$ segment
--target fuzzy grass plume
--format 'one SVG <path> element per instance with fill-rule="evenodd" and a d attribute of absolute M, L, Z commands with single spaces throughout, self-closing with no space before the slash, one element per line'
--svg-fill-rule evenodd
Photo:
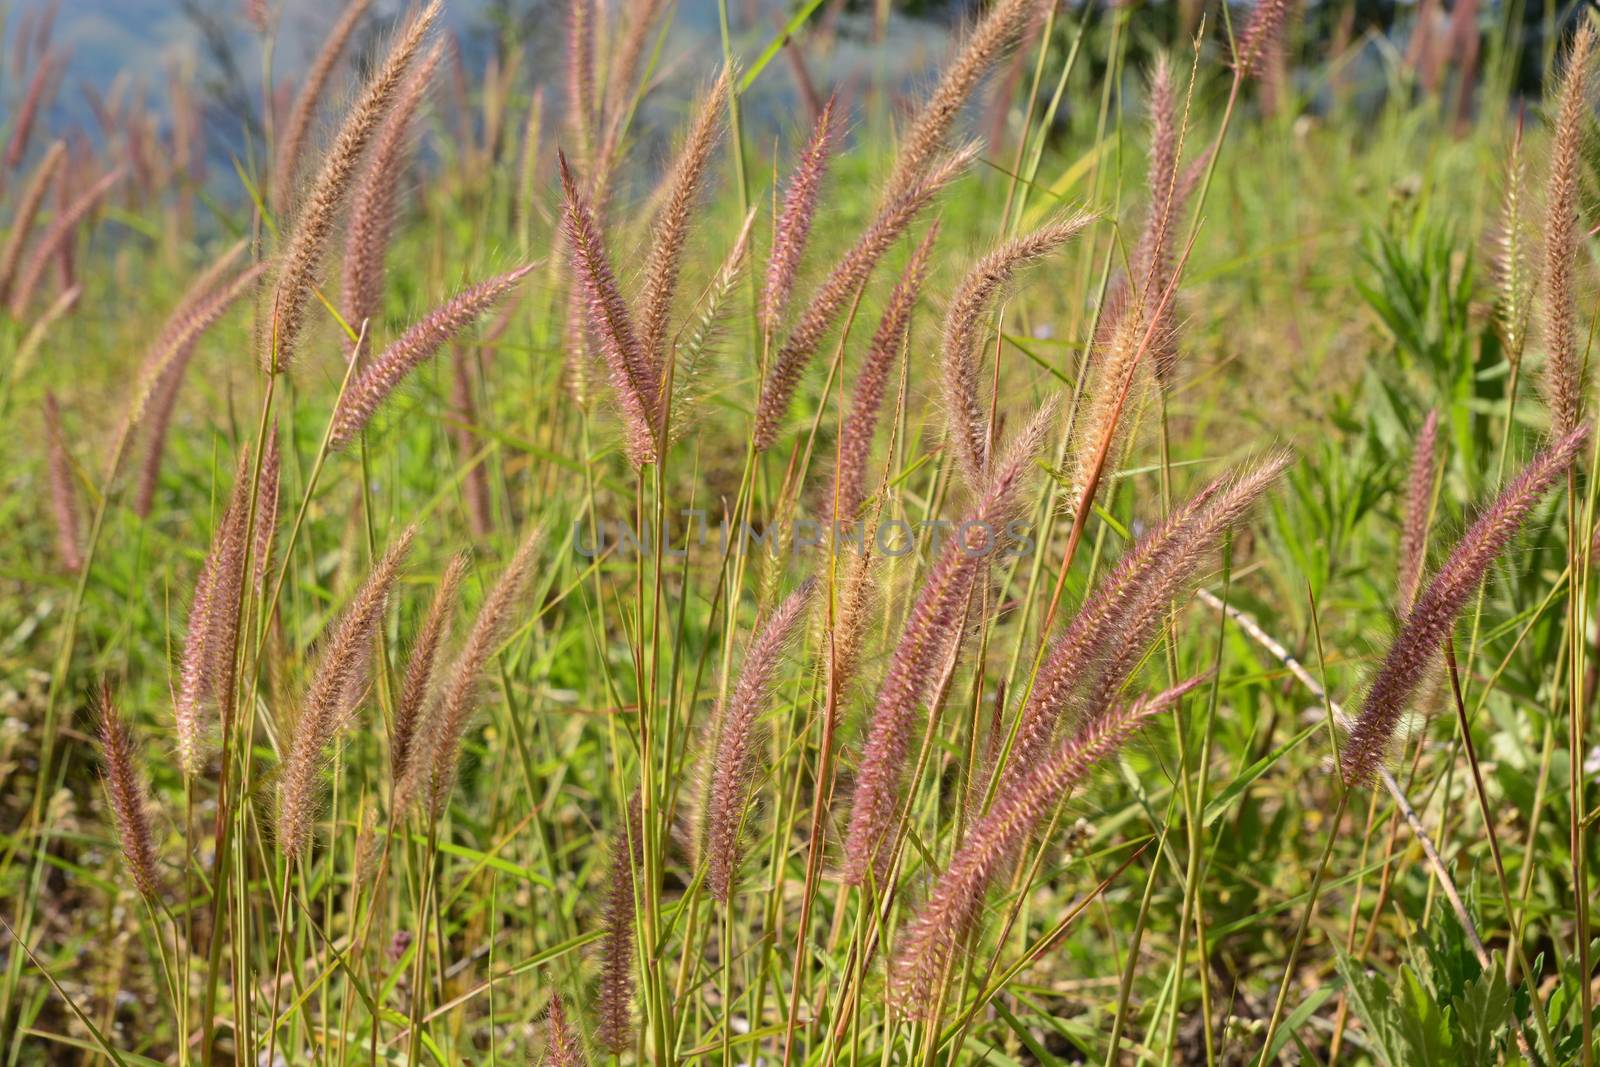
<path fill-rule="evenodd" d="M 589 332 L 595 337 L 622 410 L 628 454 L 635 467 L 654 460 L 658 436 L 661 387 L 659 369 L 647 358 L 608 257 L 597 218 L 580 189 L 564 154 L 557 152 L 564 197 L 563 226 L 572 262 L 575 288 Z"/>
<path fill-rule="evenodd" d="M 885 187 L 892 194 L 923 178 L 933 167 L 935 159 L 943 147 L 956 117 L 980 80 L 1022 31 L 1040 0 L 998 0 L 975 26 L 943 73 L 940 80 L 911 122 L 901 141 L 894 167 Z"/>
<path fill-rule="evenodd" d="M 868 460 L 893 366 L 909 339 L 912 314 L 920 294 L 939 229 L 936 221 L 918 244 L 889 297 L 854 383 L 849 410 L 839 431 L 833 487 L 825 499 L 836 523 L 855 521 L 865 499 Z"/>
<path fill-rule="evenodd" d="M 83 567 L 82 533 L 75 476 L 61 421 L 59 403 L 53 391 L 46 391 L 43 403 L 45 434 L 47 443 L 51 509 L 54 518 L 57 554 L 62 566 L 67 572 L 77 574 Z"/>
<path fill-rule="evenodd" d="M 701 197 L 707 167 L 722 132 L 734 72 L 732 67 L 724 69 L 702 102 L 666 184 L 667 197 L 657 217 L 645 263 L 643 285 L 639 301 L 639 340 L 644 361 L 659 369 L 665 362 L 670 318 L 690 224 Z"/>
<path fill-rule="evenodd" d="M 278 785 L 277 831 L 280 848 L 290 857 L 303 857 L 310 846 L 319 794 L 318 781 L 326 749 L 351 723 L 370 663 L 375 639 L 382 623 L 390 593 L 414 538 L 414 526 L 403 531 L 369 575 L 334 628 L 319 658 L 319 664 L 306 692 L 283 763 Z"/>
<path fill-rule="evenodd" d="M 934 886 L 931 896 L 899 936 L 889 971 L 889 1002 L 907 1016 L 924 1017 L 936 1009 L 939 991 L 949 971 L 957 946 L 980 916 L 988 885 L 1013 859 L 1028 835 L 1061 796 L 1089 775 L 1095 767 L 1112 757 L 1146 722 L 1169 709 L 1204 680 L 1197 677 L 1151 698 L 1113 707 L 1087 719 L 1083 727 L 999 796 L 990 811 L 973 829 Z"/>
<path fill-rule="evenodd" d="M 985 335 L 984 316 L 1000 294 L 1019 271 L 1046 258 L 1078 234 L 1095 218 L 1092 214 L 1080 212 L 1047 223 L 1029 233 L 1004 243 L 979 261 L 958 285 L 945 319 L 942 350 L 944 403 L 959 467 L 970 489 L 978 492 L 986 479 L 990 442 L 989 414 L 981 398 L 980 384 L 982 343 Z"/>
<path fill-rule="evenodd" d="M 1385 757 L 1395 731 L 1410 701 L 1467 601 L 1537 503 L 1574 462 L 1588 438 L 1588 426 L 1581 425 L 1558 438 L 1530 462 L 1462 536 L 1453 551 L 1421 593 L 1407 615 L 1372 680 L 1360 712 L 1340 756 L 1340 770 L 1347 784 L 1359 786 L 1371 780 Z"/>
<path fill-rule="evenodd" d="M 753 762 L 756 754 L 760 716 L 770 701 L 785 649 L 797 632 L 815 584 L 809 580 L 788 596 L 772 614 L 749 645 L 740 674 L 728 700 L 728 706 L 719 717 L 720 727 L 711 767 L 710 806 L 707 818 L 708 884 L 714 899 L 728 903 L 740 861 L 739 834 L 748 804 Z"/>
<path fill-rule="evenodd" d="M 1578 330 L 1575 272 L 1580 251 L 1580 170 L 1586 126 L 1590 121 L 1592 71 L 1597 32 L 1586 17 L 1568 49 L 1560 91 L 1546 195 L 1546 222 L 1544 230 L 1544 340 L 1546 355 L 1543 389 L 1552 414 L 1552 431 L 1558 438 L 1572 432 L 1581 416 L 1585 386 Z"/>
<path fill-rule="evenodd" d="M 370 152 L 351 199 L 342 266 L 340 311 L 345 323 L 359 334 L 363 324 L 377 319 L 381 312 L 386 258 L 399 207 L 398 187 L 416 114 L 424 99 L 442 54 L 442 45 L 437 42 L 409 77 Z M 354 352 L 354 341 L 346 341 L 353 358 L 361 354 Z"/>
<path fill-rule="evenodd" d="M 817 288 L 772 361 L 758 399 L 753 433 L 756 450 L 765 451 L 774 443 L 805 368 L 826 333 L 868 279 L 879 260 L 940 191 L 967 169 L 976 157 L 978 146 L 970 143 L 933 164 L 927 175 L 887 202 Z"/>
<path fill-rule="evenodd" d="M 1438 437 L 1438 411 L 1430 410 L 1417 437 L 1409 470 L 1400 543 L 1400 556 L 1398 572 L 1398 598 L 1400 615 L 1404 617 L 1415 603 L 1425 563 Z"/>
<path fill-rule="evenodd" d="M 261 362 L 263 370 L 275 375 L 289 369 L 306 323 L 306 314 L 313 290 L 321 276 L 326 249 L 340 209 L 356 177 L 362 157 L 400 94 L 412 61 L 421 50 L 441 10 L 441 0 L 433 0 L 405 27 L 380 65 L 369 78 L 342 125 L 298 211 L 284 246 Z"/>
<path fill-rule="evenodd" d="M 615 831 L 612 838 L 605 904 L 604 934 L 601 946 L 601 971 L 596 1006 L 598 1019 L 596 1037 L 603 1047 L 619 1056 L 632 1046 L 635 1032 L 634 1022 L 636 918 L 636 875 L 643 863 L 642 801 L 636 790 L 627 803 L 625 825 Z"/>
<path fill-rule="evenodd" d="M 418 727 L 433 689 L 433 682 L 441 646 L 448 636 L 451 621 L 459 596 L 460 586 L 469 566 L 469 556 L 456 553 L 446 567 L 424 619 L 413 640 L 395 713 L 391 751 L 391 774 L 396 784 L 404 778 L 409 768 Z"/>
<path fill-rule="evenodd" d="M 343 395 L 334 419 L 329 448 L 336 450 L 346 448 L 356 439 L 378 409 L 409 374 L 436 353 L 443 345 L 510 293 L 532 269 L 531 265 L 518 268 L 467 288 L 417 322 L 373 360 Z"/>
<path fill-rule="evenodd" d="M 102 680 L 98 701 L 98 733 L 102 757 L 102 776 L 118 839 L 130 877 L 139 893 L 152 901 L 159 896 L 161 884 L 156 849 L 147 806 L 147 791 L 134 742 L 116 708 L 110 683 Z"/>
<path fill-rule="evenodd" d="M 772 248 L 769 256 L 762 293 L 761 318 L 766 333 L 771 337 L 779 330 L 809 237 L 820 191 L 837 137 L 833 117 L 836 99 L 830 98 L 819 115 L 791 173 L 774 226 Z"/>
<path fill-rule="evenodd" d="M 348 42 L 370 5 L 370 0 L 348 0 L 343 11 L 328 32 L 306 72 L 280 136 L 271 190 L 271 205 L 278 214 L 286 214 L 291 206 L 301 162 L 319 106 L 326 97 L 329 80 Z"/>
<path fill-rule="evenodd" d="M 1246 515 L 1277 480 L 1291 461 L 1290 453 L 1279 451 L 1250 466 L 1215 480 L 1135 543 L 1089 597 L 1042 664 L 1021 716 L 1009 766 L 1014 777 L 1032 772 L 1053 740 L 1064 715 L 1076 705 L 1085 714 L 1112 704 L 1149 647 L 1159 625 L 1186 585 L 1191 582 L 1222 536 Z"/>
<path fill-rule="evenodd" d="M 39 161 L 12 212 L 5 242 L 0 248 L 0 302 L 7 301 L 26 240 L 32 230 L 44 197 L 67 155 L 65 142 L 57 140 Z"/>
<path fill-rule="evenodd" d="M 443 814 L 454 785 L 461 745 L 478 707 L 484 671 L 511 624 L 529 580 L 543 535 L 537 527 L 522 543 L 485 600 L 435 700 L 418 729 L 417 741 L 395 796 L 395 815 L 403 815 L 415 801 L 426 798 L 429 817 L 436 822 Z"/>

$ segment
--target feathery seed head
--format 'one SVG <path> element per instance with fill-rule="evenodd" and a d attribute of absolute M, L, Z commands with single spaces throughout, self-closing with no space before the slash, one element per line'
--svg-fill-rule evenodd
<path fill-rule="evenodd" d="M 1257 0 L 1246 23 L 1236 42 L 1235 65 L 1237 77 L 1263 76 L 1263 60 L 1280 37 L 1286 22 L 1292 0 Z"/>
<path fill-rule="evenodd" d="M 46 437 L 51 503 L 55 527 L 57 551 L 62 567 L 70 573 L 78 573 L 82 568 L 81 529 L 74 472 L 61 424 L 58 401 L 53 391 L 47 390 L 43 404 Z"/>
<path fill-rule="evenodd" d="M 7 300 L 15 273 L 26 239 L 30 233 L 42 202 L 67 154 L 65 141 L 57 140 L 50 148 L 36 166 L 29 181 L 12 212 L 5 243 L 0 248 L 0 303 Z"/>
<path fill-rule="evenodd" d="M 774 227 L 773 246 L 769 257 L 762 294 L 762 324 L 769 335 L 777 334 L 808 239 L 820 190 L 837 136 L 832 119 L 836 98 L 830 97 L 814 124 L 810 137 L 793 170 Z"/>
<path fill-rule="evenodd" d="M 378 356 L 348 388 L 340 401 L 329 443 L 333 450 L 345 448 L 357 438 L 373 415 L 401 382 L 419 365 L 432 357 L 444 344 L 510 293 L 533 268 L 526 265 L 465 289 L 417 322 Z"/>
<path fill-rule="evenodd" d="M 437 41 L 408 79 L 369 154 L 365 167 L 352 195 L 343 254 L 341 315 L 347 325 L 359 332 L 363 324 L 375 319 L 381 314 L 387 250 L 398 211 L 398 181 L 403 165 L 414 117 L 424 98 L 443 53 L 443 44 Z M 346 337 L 347 353 L 355 359 L 354 341 Z"/>
<path fill-rule="evenodd" d="M 980 397 L 980 350 L 982 346 L 983 317 L 1017 272 L 1044 259 L 1083 230 L 1095 216 L 1081 211 L 1050 222 L 1029 233 L 1005 243 L 981 259 L 965 277 L 953 297 L 945 320 L 943 342 L 943 379 L 944 399 L 959 465 L 970 489 L 978 490 L 984 482 L 988 461 L 989 438 L 988 413 Z"/>
<path fill-rule="evenodd" d="M 1039 7 L 1039 0 L 998 0 L 976 25 L 913 120 L 903 139 L 886 189 L 891 196 L 920 179 L 931 169 L 935 158 L 942 148 L 957 115 L 978 83 L 999 56 L 1021 33 L 1033 11 Z"/>
<path fill-rule="evenodd" d="M 477 708 L 484 671 L 513 620 L 520 599 L 528 583 L 542 538 L 542 531 L 536 527 L 524 541 L 485 600 L 440 691 L 417 730 L 408 761 L 407 771 L 397 788 L 394 803 L 396 817 L 403 814 L 415 800 L 426 797 L 430 819 L 441 819 L 454 784 L 461 744 Z"/>
<path fill-rule="evenodd" d="M 355 711 L 354 699 L 361 691 L 391 591 L 415 535 L 415 526 L 403 531 L 360 588 L 332 632 L 304 698 L 283 765 L 279 782 L 277 827 L 280 847 L 291 857 L 302 857 L 310 846 L 316 812 L 317 782 L 325 750 L 348 725 Z"/>
<path fill-rule="evenodd" d="M 103 763 L 102 775 L 118 837 L 129 873 L 139 893 L 153 900 L 161 893 L 157 857 L 146 805 L 146 790 L 143 777 L 138 770 L 138 759 L 134 744 L 116 709 L 109 682 L 102 681 L 98 700 L 99 734 Z"/>
<path fill-rule="evenodd" d="M 1386 755 L 1395 730 L 1409 702 L 1469 598 L 1535 506 L 1575 460 L 1588 438 L 1588 426 L 1580 424 L 1538 454 L 1469 528 L 1412 606 L 1375 674 L 1340 758 L 1340 769 L 1347 786 L 1368 783 Z"/>
<path fill-rule="evenodd" d="M 284 247 L 261 364 L 263 370 L 272 375 L 288 370 L 304 327 L 308 304 L 322 269 L 325 251 L 340 207 L 353 182 L 364 153 L 399 95 L 411 62 L 422 47 L 438 17 L 443 0 L 432 0 L 403 30 L 381 65 L 371 75 L 340 129 L 299 210 Z"/>
<path fill-rule="evenodd" d="M 937 1009 L 935 1001 L 941 980 L 961 940 L 979 919 L 988 885 L 1012 862 L 1022 842 L 1065 792 L 1079 783 L 1099 764 L 1111 758 L 1145 723 L 1172 707 L 1205 679 L 1193 678 L 1152 698 L 1110 707 L 1086 720 L 1084 727 L 998 796 L 990 811 L 973 827 L 920 911 L 902 931 L 889 970 L 889 1003 L 906 1016 L 924 1018 Z"/>
<path fill-rule="evenodd" d="M 370 4 L 370 0 L 348 0 L 342 13 L 331 29 L 307 71 L 282 132 L 271 190 L 271 206 L 280 216 L 289 210 L 301 158 L 310 136 L 318 105 L 325 97 L 328 81 L 348 41 Z"/>
<path fill-rule="evenodd" d="M 1574 273 L 1581 248 L 1579 190 L 1584 135 L 1590 118 L 1592 72 L 1597 33 L 1586 17 L 1568 52 L 1560 90 L 1546 198 L 1545 253 L 1545 331 L 1546 363 L 1543 386 L 1552 415 L 1553 431 L 1559 438 L 1569 433 L 1579 423 L 1585 386 L 1577 318 Z"/>
<path fill-rule="evenodd" d="M 1162 617 L 1226 530 L 1239 520 L 1278 478 L 1290 460 L 1288 452 L 1273 453 L 1248 470 L 1229 473 L 1209 484 L 1134 543 L 1085 601 L 1043 663 L 1023 709 L 1009 765 L 1013 776 L 1029 773 L 1053 742 L 1060 722 L 1076 700 L 1089 709 L 1110 703 L 1144 654 Z"/>
<path fill-rule="evenodd" d="M 727 903 L 740 862 L 739 833 L 748 803 L 752 765 L 758 746 L 759 719 L 771 699 L 784 649 L 794 637 L 816 582 L 808 580 L 781 603 L 749 645 L 741 671 L 721 719 L 712 773 L 708 819 L 708 884 L 715 899 Z"/>
<path fill-rule="evenodd" d="M 1399 610 L 1402 617 L 1409 612 L 1416 599 L 1425 560 L 1438 430 L 1438 412 L 1430 409 L 1415 443 L 1408 481 L 1401 538 L 1398 578 Z"/>
<path fill-rule="evenodd" d="M 924 177 L 887 202 L 849 250 L 838 261 L 805 306 L 770 366 L 757 403 L 753 434 L 756 450 L 765 451 L 774 443 L 800 378 L 826 332 L 867 280 L 882 255 L 941 190 L 963 172 L 977 156 L 977 143 L 970 143 L 937 162 Z"/>
<path fill-rule="evenodd" d="M 720 137 L 732 87 L 733 68 L 726 66 L 702 103 L 670 177 L 667 198 L 656 221 L 645 266 L 643 287 L 640 295 L 639 338 L 645 363 L 659 371 L 665 362 L 669 322 L 690 222 L 696 209 L 710 157 Z"/>
<path fill-rule="evenodd" d="M 547 1032 L 545 1053 L 541 1062 L 548 1067 L 586 1067 L 587 1061 L 583 1051 L 581 1040 L 568 1018 L 560 994 L 552 992 L 546 1011 Z"/>
<path fill-rule="evenodd" d="M 839 433 L 833 488 L 826 499 L 836 524 L 854 522 L 866 497 L 865 487 L 869 454 L 893 365 L 909 338 L 912 314 L 923 284 L 939 226 L 936 220 L 914 251 L 889 298 L 855 382 L 849 411 Z"/>
<path fill-rule="evenodd" d="M 646 357 L 605 250 L 599 225 L 589 204 L 579 189 L 564 154 L 558 150 L 558 164 L 565 198 L 563 224 L 573 268 L 576 298 L 581 302 L 587 327 L 597 342 L 623 413 L 629 457 L 636 467 L 655 459 L 660 391 L 658 370 Z"/>
<path fill-rule="evenodd" d="M 431 690 L 440 647 L 448 634 L 461 583 L 469 564 L 469 557 L 463 553 L 452 557 L 443 574 L 426 616 L 414 639 L 408 660 L 395 717 L 391 762 L 392 777 L 397 784 L 405 777 L 416 738 L 416 731 Z"/>
<path fill-rule="evenodd" d="M 619 1056 L 632 1045 L 634 1036 L 634 991 L 636 899 L 635 884 L 643 864 L 642 795 L 635 789 L 627 804 L 625 824 L 614 833 L 611 844 L 611 858 L 605 906 L 605 930 L 602 942 L 601 972 L 597 1003 L 598 1026 L 596 1036 L 603 1047 Z"/>

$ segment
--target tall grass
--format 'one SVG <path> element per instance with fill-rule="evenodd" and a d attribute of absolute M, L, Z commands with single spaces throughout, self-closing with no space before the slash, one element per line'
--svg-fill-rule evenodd
<path fill-rule="evenodd" d="M 547 14 L 562 69 L 507 29 L 483 71 L 450 36 L 440 0 L 403 14 L 349 0 L 298 80 L 279 84 L 275 12 L 255 3 L 221 15 L 262 44 L 261 131 L 229 176 L 197 177 L 195 103 L 178 93 L 170 126 L 127 99 L 96 100 L 106 137 L 50 128 L 61 60 L 45 15 L 15 16 L 0 172 L 0 411 L 11 420 L 0 568 L 1 1055 L 6 1063 L 500 1063 L 1593 1063 L 1589 923 L 1596 456 L 1589 430 L 1591 19 L 1568 19 L 1543 116 L 1513 119 L 1466 15 L 1415 56 L 1324 42 L 1288 5 L 1166 13 L 1000 0 L 975 7 L 929 71 L 890 78 L 909 15 L 806 3 L 768 24 L 721 4 L 715 42 L 655 0 L 570 0 Z M 786 64 L 813 113 L 763 127 Z M 871 72 L 834 78 L 857 33 L 881 34 Z M 1370 51 L 1396 60 L 1380 86 L 1363 64 Z"/>

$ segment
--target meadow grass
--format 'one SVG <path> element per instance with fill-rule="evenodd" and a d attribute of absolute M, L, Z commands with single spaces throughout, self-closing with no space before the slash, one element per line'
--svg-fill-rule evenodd
<path fill-rule="evenodd" d="M 797 4 L 770 24 L 718 6 L 717 36 L 688 42 L 661 0 L 566 1 L 555 68 L 507 31 L 480 70 L 451 45 L 437 0 L 391 19 L 350 0 L 300 81 L 273 76 L 276 6 L 251 2 L 226 15 L 262 41 L 261 126 L 225 176 L 204 174 L 202 104 L 179 85 L 160 116 L 131 93 L 100 101 L 97 138 L 48 128 L 59 57 L 44 8 L 13 11 L 0 174 L 0 466 L 0 1055 L 5 1063 L 1275 1064 L 1593 1064 L 1591 913 L 1595 507 L 1592 413 L 1594 32 L 1586 13 L 1552 23 L 1544 100 L 1513 96 L 1521 13 L 1422 10 L 1409 39 L 1322 32 L 1280 0 L 1242 9 L 982 5 L 913 87 L 874 77 L 818 81 L 857 32 L 890 50 L 898 21 Z M 789 76 L 794 112 L 773 138 L 747 107 Z"/>

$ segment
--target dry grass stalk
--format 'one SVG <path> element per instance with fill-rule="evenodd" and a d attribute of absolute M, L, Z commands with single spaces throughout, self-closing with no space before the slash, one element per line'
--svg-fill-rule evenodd
<path fill-rule="evenodd" d="M 1020 33 L 1039 0 L 998 0 L 973 29 L 912 122 L 901 142 L 894 167 L 885 187 L 892 196 L 919 180 L 930 170 L 947 137 L 957 115 L 979 81 L 1002 53 Z"/>
<path fill-rule="evenodd" d="M 837 137 L 833 121 L 834 98 L 830 98 L 815 122 L 808 141 L 792 171 L 774 227 L 773 241 L 762 291 L 761 319 L 768 336 L 778 333 L 809 236 L 821 187 Z"/>
<path fill-rule="evenodd" d="M 78 506 L 74 472 L 61 424 L 59 404 L 53 391 L 46 391 L 43 403 L 52 514 L 54 519 L 57 554 L 64 569 L 75 574 L 82 570 L 83 565 L 81 521 Z"/>
<path fill-rule="evenodd" d="M 938 995 L 959 943 L 980 917 L 988 885 L 1011 863 L 1032 830 L 1066 792 L 1082 781 L 1096 766 L 1112 757 L 1145 723 L 1169 709 L 1204 680 L 1197 677 L 1152 698 L 1111 707 L 1087 719 L 1083 727 L 999 796 L 987 815 L 975 825 L 935 885 L 931 896 L 900 935 L 889 973 L 890 1004 L 909 1017 L 925 1017 L 937 1009 Z"/>
<path fill-rule="evenodd" d="M 712 764 L 707 833 L 709 887 L 714 899 L 728 903 L 741 858 L 739 835 L 748 804 L 753 765 L 759 743 L 759 719 L 770 702 L 785 649 L 795 636 L 815 584 L 808 580 L 779 605 L 749 645 L 740 674 L 720 719 L 720 728 Z"/>
<path fill-rule="evenodd" d="M 344 449 L 355 440 L 379 408 L 406 377 L 422 363 L 429 359 L 447 342 L 506 296 L 533 268 L 529 264 L 467 288 L 417 322 L 378 356 L 345 391 L 333 420 L 329 447 L 335 450 Z"/>
<path fill-rule="evenodd" d="M 1352 786 L 1368 783 L 1382 764 L 1405 709 L 1442 647 L 1461 610 L 1534 507 L 1573 463 L 1588 438 L 1588 426 L 1580 425 L 1554 441 L 1528 464 L 1468 529 L 1407 614 L 1377 671 L 1339 759 L 1344 780 Z"/>
<path fill-rule="evenodd" d="M 926 208 L 938 192 L 963 172 L 977 156 L 977 145 L 969 144 L 940 160 L 926 176 L 890 199 L 819 285 L 774 358 L 758 399 L 753 433 L 756 450 L 765 451 L 774 443 L 800 378 L 823 337 L 869 277 L 877 263 L 921 211 Z"/>
<path fill-rule="evenodd" d="M 825 498 L 835 524 L 855 522 L 866 497 L 866 482 L 870 452 L 893 365 L 909 340 L 912 314 L 920 294 L 939 227 L 935 221 L 916 248 L 890 295 L 856 379 L 849 410 L 839 430 L 833 485 Z"/>
<path fill-rule="evenodd" d="M 109 681 L 102 680 L 98 702 L 98 732 L 103 762 L 102 775 L 118 838 L 129 873 L 139 893 L 152 901 L 161 894 L 157 854 L 147 808 L 147 794 L 144 777 L 139 771 L 136 747 L 116 709 Z"/>
<path fill-rule="evenodd" d="M 343 256 L 341 314 L 347 325 L 359 332 L 363 324 L 376 319 L 381 315 L 387 253 L 398 212 L 398 184 L 409 143 L 413 120 L 426 95 L 444 47 L 437 42 L 408 79 L 369 154 L 361 176 L 352 195 Z M 354 340 L 346 337 L 346 348 L 352 359 L 362 354 L 354 352 Z"/>
<path fill-rule="evenodd" d="M 326 95 L 329 79 L 348 41 L 370 5 L 370 0 L 348 0 L 342 13 L 329 31 L 306 73 L 280 137 L 271 190 L 271 208 L 280 215 L 286 215 L 291 205 L 300 164 L 319 105 Z"/>
<path fill-rule="evenodd" d="M 43 200 L 67 154 L 65 141 L 56 140 L 36 166 L 15 207 L 4 245 L 0 247 L 0 303 L 7 300 L 26 239 L 32 229 Z"/>
<path fill-rule="evenodd" d="M 1575 271 L 1582 248 L 1580 237 L 1580 171 L 1586 125 L 1590 122 L 1592 69 L 1597 34 L 1592 23 L 1585 18 L 1569 49 L 1561 85 L 1546 197 L 1547 218 L 1544 233 L 1545 268 L 1544 273 L 1545 298 L 1544 337 L 1547 358 L 1543 387 L 1552 415 L 1552 432 L 1563 437 L 1579 424 L 1585 387 L 1577 324 Z"/>
<path fill-rule="evenodd" d="M 1082 231 L 1095 217 L 1082 211 L 1047 223 L 1030 233 L 1008 241 L 981 259 L 964 278 L 952 299 L 945 320 L 942 346 L 943 396 L 958 464 L 969 487 L 977 493 L 986 480 L 990 442 L 989 413 L 980 396 L 980 352 L 985 333 L 983 318 L 1001 292 L 1010 284 L 1017 272 L 1044 259 Z"/>
<path fill-rule="evenodd" d="M 451 620 L 458 601 L 461 582 L 465 577 L 470 560 L 466 554 L 460 553 L 452 557 L 443 574 L 423 622 L 412 643 L 396 709 L 391 750 L 391 772 L 393 781 L 398 784 L 408 772 L 418 727 L 433 689 L 433 680 L 441 647 L 449 633 Z"/>
<path fill-rule="evenodd" d="M 668 181 L 668 195 L 657 219 L 645 265 L 643 287 L 640 294 L 639 339 L 644 360 L 658 369 L 665 361 L 669 321 L 679 277 L 684 246 L 712 152 L 720 138 L 732 85 L 733 69 L 725 68 L 703 101 Z"/>
<path fill-rule="evenodd" d="M 390 593 L 415 534 L 415 527 L 407 527 L 378 562 L 333 629 L 304 698 L 282 766 L 278 786 L 277 830 L 279 847 L 290 857 L 303 857 L 310 847 L 319 792 L 318 780 L 327 746 L 349 725 L 357 709 Z"/>
<path fill-rule="evenodd" d="M 434 0 L 404 29 L 382 63 L 370 77 L 342 125 L 311 186 L 289 232 L 276 284 L 271 324 L 261 362 L 263 370 L 273 374 L 288 370 L 305 324 L 305 316 L 313 288 L 318 284 L 326 248 L 340 206 L 352 185 L 361 159 L 401 90 L 410 65 L 427 38 L 439 14 L 442 0 Z"/>
<path fill-rule="evenodd" d="M 1039 452 L 1055 416 L 1055 405 L 1046 403 L 1013 443 L 957 534 L 947 539 L 913 604 L 882 682 L 863 748 L 845 846 L 843 876 L 847 883 L 860 885 L 871 871 L 880 881 L 887 872 L 892 853 L 890 838 L 897 821 L 902 781 L 920 704 L 929 695 L 941 656 L 956 647 L 964 624 L 968 598 L 983 570 L 1002 547 L 1007 525 L 1015 519 L 1021 485 Z"/>

